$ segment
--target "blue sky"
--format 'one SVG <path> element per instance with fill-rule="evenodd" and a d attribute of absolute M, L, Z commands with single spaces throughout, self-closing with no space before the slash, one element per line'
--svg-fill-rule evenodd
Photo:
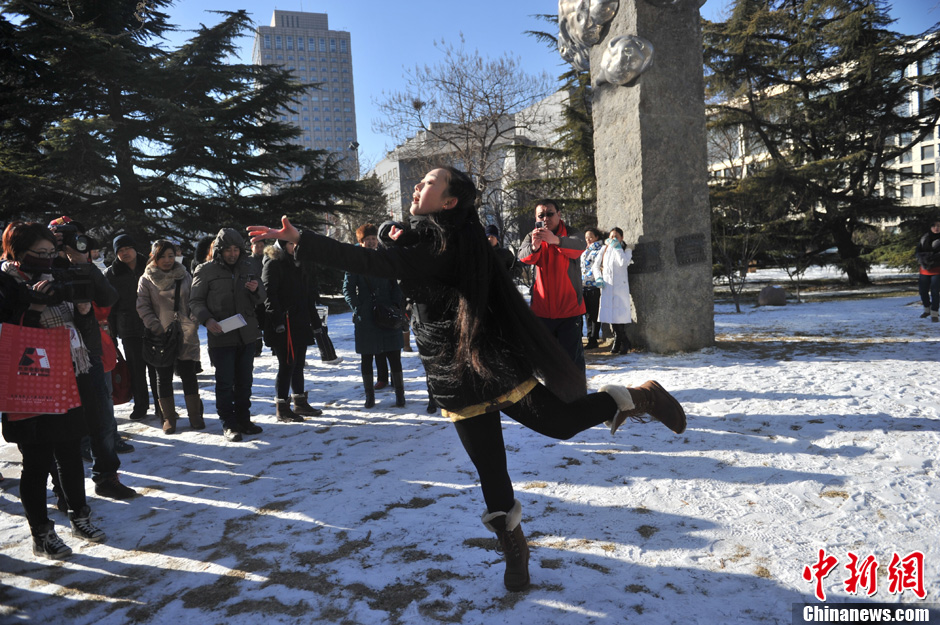
<path fill-rule="evenodd" d="M 482 55 L 497 57 L 507 51 L 521 58 L 528 73 L 548 72 L 553 78 L 564 71 L 560 57 L 523 32 L 530 30 L 554 31 L 550 24 L 536 19 L 532 15 L 557 13 L 557 2 L 553 0 L 476 0 L 471 4 L 460 3 L 452 5 L 430 0 L 409 0 L 403 3 L 384 0 L 296 0 L 274 3 L 257 0 L 199 0 L 194 2 L 181 1 L 169 9 L 170 21 L 184 30 L 194 30 L 200 23 L 213 24 L 219 19 L 206 11 L 247 9 L 257 24 L 268 25 L 274 9 L 328 13 L 331 29 L 350 31 L 360 151 L 364 163 L 375 163 L 393 146 L 390 138 L 372 132 L 372 120 L 378 116 L 374 104 L 384 93 L 401 89 L 405 69 L 426 64 L 433 65 L 441 56 L 433 44 L 442 40 L 457 43 L 462 32 L 468 49 L 478 49 Z M 895 29 L 907 34 L 920 33 L 940 20 L 940 0 L 898 0 L 893 3 L 892 16 L 896 18 Z M 707 19 L 718 20 L 731 0 L 707 0 L 701 11 Z M 242 60 L 250 62 L 252 39 L 244 38 Z M 184 39 L 181 33 L 170 42 L 174 45 Z"/>

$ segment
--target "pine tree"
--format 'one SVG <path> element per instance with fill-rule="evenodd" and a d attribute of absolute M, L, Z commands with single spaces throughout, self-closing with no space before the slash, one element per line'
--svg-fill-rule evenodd
<path fill-rule="evenodd" d="M 881 0 L 737 0 L 727 22 L 705 24 L 705 61 L 710 133 L 739 129 L 744 148 L 740 153 L 752 197 L 754 184 L 765 189 L 759 195 L 781 199 L 783 214 L 769 215 L 768 219 L 799 218 L 813 223 L 838 250 L 841 265 L 851 283 L 868 283 L 867 266 L 858 235 L 880 220 L 896 218 L 912 210 L 900 205 L 892 166 L 896 158 L 924 138 L 936 126 L 940 109 L 936 98 L 924 97 L 922 87 L 904 78 L 906 67 L 936 58 L 940 47 L 938 36 L 905 37 L 891 31 L 885 2 Z"/>
<path fill-rule="evenodd" d="M 0 215 L 5 219 L 26 218 L 42 219 L 68 213 L 105 239 L 119 230 L 138 235 L 143 240 L 166 235 L 187 241 L 204 232 L 215 232 L 221 225 L 239 227 L 253 223 L 269 223 L 287 211 L 308 225 L 319 221 L 324 210 L 344 210 L 337 200 L 349 201 L 364 194 L 359 183 L 340 179 L 339 163 L 323 153 L 305 149 L 293 142 L 297 131 L 277 117 L 291 107 L 304 88 L 280 68 L 227 62 L 236 54 L 236 39 L 252 27 L 246 11 L 220 12 L 219 24 L 201 27 L 187 43 L 173 50 L 164 49 L 161 38 L 173 29 L 164 11 L 170 0 L 10 0 L 0 23 L 0 79 L 5 88 L 0 94 Z M 283 184 L 281 174 L 298 165 L 308 172 L 298 183 Z"/>

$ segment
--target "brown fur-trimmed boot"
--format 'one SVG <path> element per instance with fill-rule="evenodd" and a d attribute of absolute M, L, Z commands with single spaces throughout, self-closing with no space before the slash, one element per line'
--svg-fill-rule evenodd
<path fill-rule="evenodd" d="M 198 394 L 184 396 L 186 406 L 191 429 L 202 430 L 206 427 L 203 416 L 204 410 L 202 400 Z"/>
<path fill-rule="evenodd" d="M 162 427 L 164 434 L 175 434 L 178 415 L 175 407 L 174 396 L 157 399 L 161 409 L 162 419 Z"/>
<path fill-rule="evenodd" d="M 487 528 L 496 533 L 498 541 L 498 550 L 504 554 L 506 562 L 506 569 L 504 575 L 504 586 L 511 591 L 519 591 L 524 590 L 529 586 L 530 580 L 528 567 L 529 553 L 527 542 L 521 527 L 521 505 L 516 499 L 513 506 L 508 513 L 499 511 L 491 513 L 487 513 L 482 516 L 482 521 Z"/>
<path fill-rule="evenodd" d="M 293 394 L 293 411 L 297 414 L 303 416 L 320 416 L 323 414 L 321 410 L 311 406 L 308 401 L 308 391 L 297 394 Z"/>
<path fill-rule="evenodd" d="M 613 385 L 602 386 L 598 391 L 607 393 L 613 397 L 619 409 L 618 413 L 612 420 L 604 422 L 610 426 L 612 435 L 629 418 L 637 422 L 646 422 L 642 415 L 648 415 L 661 422 L 674 432 L 680 434 L 686 429 L 686 416 L 679 402 L 656 381 L 650 380 L 637 387 L 625 387 Z"/>
<path fill-rule="evenodd" d="M 304 418 L 291 410 L 289 399 L 276 398 L 276 415 L 277 421 L 285 423 L 298 422 L 304 421 Z"/>

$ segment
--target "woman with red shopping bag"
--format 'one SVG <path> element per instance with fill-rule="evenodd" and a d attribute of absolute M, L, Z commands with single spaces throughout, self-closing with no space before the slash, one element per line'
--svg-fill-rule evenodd
<path fill-rule="evenodd" d="M 67 557 L 72 551 L 55 532 L 54 523 L 48 519 L 46 503 L 46 486 L 51 467 L 57 470 L 68 507 L 72 535 L 91 542 L 103 542 L 106 534 L 90 522 L 91 512 L 86 500 L 80 441 L 86 430 L 80 406 L 61 413 L 48 413 L 17 419 L 17 415 L 4 412 L 2 419 L 2 432 L 4 439 L 17 445 L 22 455 L 22 472 L 20 482 L 20 495 L 32 536 L 34 554 L 55 559 Z M 56 238 L 43 224 L 14 222 L 4 230 L 0 293 L 0 322 L 8 338 L 15 333 L 8 331 L 17 326 L 48 329 L 67 327 L 71 338 L 68 349 L 75 375 L 91 366 L 87 349 L 81 339 L 81 331 L 98 327 L 90 303 L 73 303 L 67 300 L 68 290 L 51 275 L 51 263 L 56 254 Z M 43 348 L 7 360 L 21 367 L 25 361 L 35 362 L 35 375 L 54 374 L 53 357 Z"/>

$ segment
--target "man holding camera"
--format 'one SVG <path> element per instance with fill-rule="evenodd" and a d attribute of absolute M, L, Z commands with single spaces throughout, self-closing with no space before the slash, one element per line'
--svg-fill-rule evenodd
<path fill-rule="evenodd" d="M 586 309 L 583 301 L 579 260 L 587 244 L 580 232 L 565 224 L 561 217 L 559 208 L 554 200 L 546 199 L 538 201 L 535 211 L 536 228 L 526 236 L 519 249 L 518 258 L 521 262 L 535 266 L 535 280 L 532 288 L 531 303 L 532 310 L 558 340 L 562 347 L 580 369 L 585 371 L 585 362 L 581 336 L 580 320 Z"/>
<path fill-rule="evenodd" d="M 117 472 L 120 466 L 116 448 L 117 441 L 116 422 L 102 362 L 102 347 L 100 331 L 96 325 L 92 331 L 82 331 L 82 338 L 89 352 L 91 367 L 89 372 L 76 376 L 84 414 L 91 441 L 92 474 L 96 495 L 116 499 L 134 498 L 137 492 L 121 483 Z M 90 302 L 100 307 L 111 307 L 118 298 L 118 294 L 98 268 L 89 262 L 88 252 L 97 246 L 94 240 L 84 234 L 84 226 L 64 216 L 51 221 L 49 227 L 56 237 L 59 255 L 52 264 L 66 279 L 60 281 L 67 287 L 66 295 L 75 303 Z"/>

